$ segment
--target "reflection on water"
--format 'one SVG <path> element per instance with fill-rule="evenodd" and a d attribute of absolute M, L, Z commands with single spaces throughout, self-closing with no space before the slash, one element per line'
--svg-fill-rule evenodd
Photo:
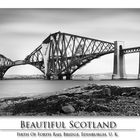
<path fill-rule="evenodd" d="M 112 80 L 104 81 L 88 81 L 72 80 L 68 81 L 64 80 L 59 81 L 59 80 L 24 80 L 4 80 L 0 81 L 0 98 L 5 97 L 25 96 L 32 96 L 46 93 L 46 95 L 51 95 L 52 93 L 50 92 L 53 92 L 61 90 L 72 87 L 79 85 L 84 85 L 88 83 L 102 84 L 103 85 L 107 84 L 112 85 L 125 86 L 140 87 L 140 81 L 138 80 L 125 80 L 115 81 L 117 80 L 111 81 Z"/>

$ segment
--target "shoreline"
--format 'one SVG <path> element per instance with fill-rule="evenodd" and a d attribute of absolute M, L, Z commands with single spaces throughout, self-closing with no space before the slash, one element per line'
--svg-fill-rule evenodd
<path fill-rule="evenodd" d="M 139 116 L 140 114 L 140 88 L 136 87 L 124 87 L 105 85 L 88 84 L 83 86 L 78 86 L 64 90 L 56 92 L 54 92 L 54 94 L 50 96 L 46 96 L 44 95 L 46 94 L 29 97 L 19 97 L 1 98 L 0 101 L 0 116 Z"/>
<path fill-rule="evenodd" d="M 83 81 L 121 81 L 134 80 L 140 80 L 140 79 L 136 78 L 132 78 L 118 79 L 113 79 L 109 78 L 103 79 L 102 78 L 90 80 L 89 78 L 74 78 L 70 80 L 75 80 L 80 81 L 78 80 Z M 48 79 L 40 78 L 4 78 L 1 80 L 46 80 Z M 68 80 L 64 79 L 62 80 L 66 80 L 66 81 Z M 59 79 L 54 79 L 57 80 Z M 54 80 L 53 78 L 52 80 Z"/>

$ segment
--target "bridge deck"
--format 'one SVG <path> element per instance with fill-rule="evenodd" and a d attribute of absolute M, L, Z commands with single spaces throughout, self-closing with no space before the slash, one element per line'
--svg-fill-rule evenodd
<path fill-rule="evenodd" d="M 137 47 L 129 48 L 123 49 L 123 54 L 134 53 L 140 52 L 140 47 L 139 46 Z"/>

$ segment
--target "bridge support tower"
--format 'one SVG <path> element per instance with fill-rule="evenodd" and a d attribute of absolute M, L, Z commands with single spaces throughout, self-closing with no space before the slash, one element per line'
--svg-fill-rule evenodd
<path fill-rule="evenodd" d="M 139 66 L 138 75 L 138 79 L 140 79 L 140 51 L 139 53 Z"/>
<path fill-rule="evenodd" d="M 124 44 L 124 42 L 120 41 L 115 41 L 114 44 L 114 67 L 113 72 L 112 79 L 122 79 L 126 78 L 125 68 L 125 64 L 124 55 L 122 51 Z"/>
<path fill-rule="evenodd" d="M 59 75 L 58 78 L 58 80 L 63 80 L 63 76 L 61 75 Z"/>
<path fill-rule="evenodd" d="M 72 75 L 71 74 L 67 74 L 66 76 L 66 80 L 71 80 L 72 79 Z"/>
<path fill-rule="evenodd" d="M 50 75 L 47 75 L 46 74 L 45 79 L 50 80 L 51 80 L 51 76 Z"/>
<path fill-rule="evenodd" d="M 0 72 L 0 80 L 4 79 L 3 78 L 3 74 L 4 73 Z"/>
<path fill-rule="evenodd" d="M 2 80 L 4 76 L 5 73 L 6 72 L 0 69 L 0 80 Z"/>

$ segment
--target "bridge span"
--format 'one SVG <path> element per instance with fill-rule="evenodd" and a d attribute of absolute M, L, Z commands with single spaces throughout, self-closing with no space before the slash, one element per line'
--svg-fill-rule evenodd
<path fill-rule="evenodd" d="M 59 32 L 58 32 L 51 34 L 43 41 L 39 47 L 38 47 L 23 60 L 21 60 L 13 61 L 6 57 L 2 55 L 0 55 L 0 79 L 2 79 L 4 75 L 9 68 L 17 65 L 21 65 L 30 64 L 34 66 L 43 72 L 46 79 L 63 79 L 64 77 L 68 80 L 72 78 L 72 74 L 77 70 L 93 60 L 105 55 L 112 53 L 114 53 L 114 66 L 113 70 L 112 79 L 121 79 L 126 78 L 125 69 L 125 64 L 124 55 L 128 54 L 129 53 L 136 53 L 140 52 L 140 47 L 138 47 L 123 49 L 124 45 L 124 42 L 120 41 L 114 41 L 114 43 L 106 41 L 90 38 L 71 34 Z M 138 78 L 140 78 L 140 57 L 139 60 L 139 65 Z"/>

